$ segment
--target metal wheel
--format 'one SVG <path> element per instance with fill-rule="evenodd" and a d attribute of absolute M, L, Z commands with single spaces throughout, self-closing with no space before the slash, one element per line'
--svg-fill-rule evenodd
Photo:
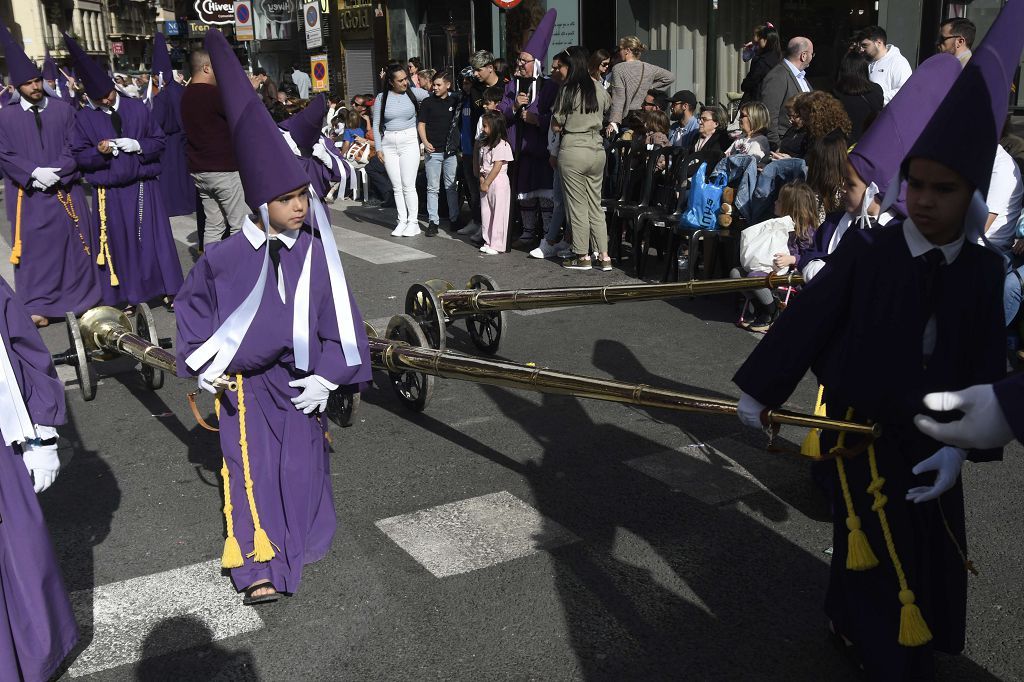
<path fill-rule="evenodd" d="M 420 326 L 426 336 L 427 342 L 426 346 L 443 351 L 446 345 L 446 325 L 440 302 L 435 290 L 427 284 L 413 284 L 408 291 L 405 303 L 405 313 L 413 318 Z"/>
<path fill-rule="evenodd" d="M 73 312 L 67 312 L 66 317 L 69 343 L 68 362 L 74 366 L 81 394 L 84 401 L 91 401 L 95 396 L 95 388 L 83 340 L 79 323 Z"/>
<path fill-rule="evenodd" d="M 331 393 L 328 399 L 326 415 L 328 419 L 339 427 L 346 428 L 352 425 L 354 415 L 358 410 L 361 400 L 359 393 L 348 393 L 337 391 Z"/>
<path fill-rule="evenodd" d="M 476 313 L 466 318 L 467 329 L 474 344 L 481 352 L 490 355 L 497 354 L 503 335 L 507 335 L 507 322 L 506 311 Z M 470 279 L 467 288 L 492 291 L 499 290 L 496 282 L 487 275 L 477 274 Z"/>
<path fill-rule="evenodd" d="M 134 328 L 135 334 L 159 347 L 160 341 L 156 326 L 154 317 L 150 308 L 146 303 L 140 303 L 136 308 L 136 313 L 134 317 Z M 147 387 L 152 390 L 159 390 L 164 385 L 164 371 L 142 364 L 139 369 Z"/>
<path fill-rule="evenodd" d="M 415 411 L 422 412 L 428 404 L 433 391 L 434 379 L 432 375 L 409 371 L 395 373 L 388 372 L 392 387 L 400 401 L 407 407 Z M 416 321 L 411 316 L 402 314 L 392 317 L 388 324 L 386 335 L 387 340 L 401 341 L 413 346 L 424 347 L 429 347 L 426 336 Z"/>

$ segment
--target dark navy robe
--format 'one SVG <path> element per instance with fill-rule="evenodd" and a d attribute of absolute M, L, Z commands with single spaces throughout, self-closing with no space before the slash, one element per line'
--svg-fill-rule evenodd
<path fill-rule="evenodd" d="M 917 504 L 903 500 L 909 488 L 934 483 L 934 473 L 915 477 L 910 469 L 943 446 L 916 430 L 912 421 L 928 392 L 957 390 L 1003 377 L 1004 343 L 1001 302 L 1002 262 L 998 256 L 975 244 L 966 243 L 955 261 L 939 268 L 936 347 L 926 365 L 922 345 L 926 320 L 924 296 L 925 263 L 911 256 L 900 222 L 877 229 L 849 231 L 816 278 L 806 285 L 733 378 L 742 390 L 770 408 L 783 404 L 809 368 L 824 387 L 829 417 L 843 418 L 851 407 L 856 420 L 879 422 L 884 433 L 876 444 L 879 473 L 885 480 L 886 510 L 900 560 L 934 639 L 928 646 L 911 648 L 898 645 L 900 606 L 897 580 L 867 488 L 870 479 L 866 454 L 847 461 L 846 467 L 855 507 L 880 565 L 864 572 L 846 570 L 847 541 L 846 512 L 835 468 L 831 467 L 834 519 L 834 551 L 825 610 L 835 626 L 859 648 L 872 679 L 900 679 L 931 674 L 931 648 L 953 654 L 964 648 L 966 613 L 966 573 L 957 546 L 967 553 L 961 482 L 935 501 Z M 974 462 L 1000 460 L 1001 449 L 967 452 Z M 835 445 L 835 435 L 826 431 L 822 438 L 823 452 Z"/>
<path fill-rule="evenodd" d="M 189 173 L 186 154 L 186 139 L 181 117 L 181 101 L 185 87 L 175 81 L 168 83 L 152 98 L 152 116 L 165 135 L 165 147 L 160 160 L 162 168 L 159 178 L 164 205 L 169 216 L 189 215 L 196 211 L 196 189 L 194 181 Z"/>
<path fill-rule="evenodd" d="M 550 164 L 547 136 L 552 115 L 552 109 L 559 90 L 559 84 L 550 78 L 542 78 L 537 81 L 537 95 L 525 109 L 538 117 L 538 126 L 525 123 L 520 112 L 517 116 L 516 100 L 518 93 L 518 79 L 513 78 L 506 87 L 503 100 L 499 103 L 499 110 L 504 114 L 508 128 L 508 140 L 516 156 L 515 161 L 518 167 L 516 171 L 516 191 L 520 194 L 541 191 L 551 191 L 553 187 L 553 170 Z"/>

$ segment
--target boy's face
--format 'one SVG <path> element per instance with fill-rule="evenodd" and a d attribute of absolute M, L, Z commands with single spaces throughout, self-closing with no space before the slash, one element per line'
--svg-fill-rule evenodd
<path fill-rule="evenodd" d="M 922 234 L 933 244 L 942 245 L 954 242 L 963 230 L 965 217 L 974 191 L 972 186 L 959 174 L 944 165 L 929 159 L 913 158 L 908 165 L 906 202 L 909 216 Z"/>
<path fill-rule="evenodd" d="M 271 231 L 279 233 L 298 229 L 302 227 L 308 212 L 308 187 L 301 187 L 280 196 L 268 203 L 268 214 Z"/>
<path fill-rule="evenodd" d="M 496 110 L 498 106 L 498 102 L 483 101 L 483 109 L 487 111 L 492 111 Z"/>
<path fill-rule="evenodd" d="M 844 171 L 844 182 L 845 208 L 847 212 L 854 214 L 859 214 L 861 206 L 867 187 L 863 180 L 851 164 L 847 161 Z"/>
<path fill-rule="evenodd" d="M 436 78 L 433 82 L 433 93 L 438 97 L 443 98 L 447 96 L 451 85 L 444 78 Z"/>

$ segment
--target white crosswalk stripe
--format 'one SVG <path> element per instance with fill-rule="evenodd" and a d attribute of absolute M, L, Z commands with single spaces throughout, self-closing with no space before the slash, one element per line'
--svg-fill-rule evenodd
<path fill-rule="evenodd" d="M 71 677 L 80 677 L 140 661 L 144 650 L 148 658 L 262 629 L 264 623 L 252 607 L 245 607 L 228 579 L 221 576 L 220 561 L 208 561 L 155 574 L 127 580 L 73 593 L 71 597 L 79 623 L 94 623 L 90 645 L 76 659 L 67 673 Z M 159 641 L 147 641 L 149 634 L 164 621 L 185 616 L 197 625 L 194 631 L 177 631 L 174 639 L 161 637 Z"/>

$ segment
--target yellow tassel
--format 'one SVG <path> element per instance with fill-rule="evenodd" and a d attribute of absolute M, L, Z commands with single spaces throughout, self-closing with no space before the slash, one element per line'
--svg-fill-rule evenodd
<path fill-rule="evenodd" d="M 836 457 L 836 464 L 842 493 L 847 511 L 846 525 L 849 530 L 846 561 L 846 569 L 854 571 L 860 571 L 869 570 L 878 566 L 879 562 L 871 547 L 867 537 L 861 527 L 861 519 L 856 515 L 845 469 L 845 465 L 841 457 Z M 845 444 L 845 432 L 841 432 L 835 449 L 842 449 Z M 851 419 L 853 415 L 853 410 L 849 409 L 846 414 L 846 419 Z M 821 406 L 822 391 L 819 389 L 818 405 Z M 816 415 L 818 410 L 816 406 Z"/>
<path fill-rule="evenodd" d="M 9 259 L 11 264 L 16 265 L 20 263 L 22 252 L 21 225 L 21 214 L 24 189 L 19 186 L 16 205 L 15 237 L 11 255 Z"/>
<path fill-rule="evenodd" d="M 119 286 L 119 280 L 115 272 L 109 245 L 107 225 L 106 198 L 105 189 L 101 187 L 97 189 L 97 201 L 100 220 L 100 247 L 98 251 L 97 263 L 100 267 L 107 265 L 110 275 L 110 282 L 113 287 Z"/>
<path fill-rule="evenodd" d="M 932 634 L 926 623 L 920 610 L 915 603 L 915 595 L 910 589 L 902 589 L 899 594 L 899 598 L 902 604 L 900 619 L 899 643 L 903 646 L 911 647 L 924 645 L 932 639 Z"/>
<path fill-rule="evenodd" d="M 275 557 L 274 547 L 276 547 L 261 527 L 254 495 L 253 482 L 251 474 L 245 419 L 246 413 L 244 398 L 243 378 L 241 374 L 237 374 L 238 413 L 239 417 L 240 443 L 246 492 L 254 527 L 254 551 L 246 556 L 253 558 L 258 562 L 267 562 Z"/>
<path fill-rule="evenodd" d="M 243 567 L 244 561 L 239 543 L 235 537 L 231 536 L 226 539 L 222 559 L 222 567 L 229 569 Z"/>
<path fill-rule="evenodd" d="M 233 522 L 233 507 L 231 500 L 229 481 L 229 473 L 226 460 L 223 460 L 221 472 L 223 482 L 224 502 L 223 512 L 225 516 L 227 536 L 222 556 L 222 568 L 240 568 L 244 563 L 239 543 L 234 535 Z M 219 406 L 219 399 L 217 405 Z"/>
<path fill-rule="evenodd" d="M 801 454 L 812 458 L 821 459 L 821 454 L 820 437 L 821 433 L 821 429 L 810 429 L 801 446 Z M 827 411 L 823 399 L 823 386 L 819 385 L 814 411 L 814 416 L 826 416 Z"/>

